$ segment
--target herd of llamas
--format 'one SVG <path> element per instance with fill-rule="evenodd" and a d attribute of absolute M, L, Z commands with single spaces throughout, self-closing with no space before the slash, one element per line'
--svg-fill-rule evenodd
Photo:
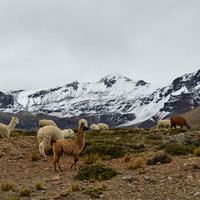
<path fill-rule="evenodd" d="M 56 166 L 57 164 L 61 172 L 62 170 L 59 164 L 59 160 L 63 153 L 67 155 L 72 155 L 74 159 L 74 163 L 71 165 L 71 169 L 74 165 L 76 170 L 76 164 L 79 160 L 78 156 L 80 152 L 81 152 L 85 145 L 85 133 L 88 129 L 88 122 L 84 119 L 80 119 L 78 123 L 78 133 L 75 140 L 69 138 L 75 137 L 75 132 L 71 129 L 66 129 L 62 130 L 57 127 L 56 123 L 52 120 L 42 119 L 44 120 L 39 120 L 39 129 L 37 132 L 37 137 L 39 145 L 39 151 L 41 156 L 46 157 L 45 149 L 51 145 L 53 148 L 54 155 L 54 159 L 53 163 L 55 172 L 56 172 Z M 160 131 L 162 127 L 162 129 L 176 128 L 178 125 L 182 129 L 184 125 L 187 129 L 191 129 L 187 122 L 183 117 L 171 117 L 171 120 L 159 120 L 157 123 L 157 131 Z M 11 131 L 13 131 L 15 127 L 19 122 L 18 118 L 13 116 L 8 126 L 0 122 L 0 137 L 5 137 L 9 138 Z M 107 124 L 103 123 L 93 124 L 90 127 L 91 130 L 108 130 L 109 128 Z"/>

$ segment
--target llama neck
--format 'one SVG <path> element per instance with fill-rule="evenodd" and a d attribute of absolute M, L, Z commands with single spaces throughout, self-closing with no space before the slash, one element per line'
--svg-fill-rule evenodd
<path fill-rule="evenodd" d="M 11 120 L 10 124 L 7 126 L 10 131 L 14 130 L 14 129 L 16 125 L 17 124 L 13 122 L 15 121 Z"/>
<path fill-rule="evenodd" d="M 83 146 L 84 148 L 85 142 L 85 135 L 84 131 L 80 130 L 79 130 L 77 138 L 77 142 L 81 150 L 82 150 Z"/>

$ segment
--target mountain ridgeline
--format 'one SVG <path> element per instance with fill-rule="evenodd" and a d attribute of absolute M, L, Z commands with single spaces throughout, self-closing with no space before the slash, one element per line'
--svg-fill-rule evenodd
<path fill-rule="evenodd" d="M 169 118 L 173 115 L 180 115 L 200 105 L 200 70 L 196 71 L 196 72 L 184 75 L 175 79 L 171 84 L 164 87 L 156 87 L 142 80 L 136 81 L 120 75 L 108 75 L 97 82 L 89 83 L 80 83 L 77 81 L 58 87 L 40 90 L 28 91 L 22 90 L 16 91 L 0 92 L 0 121 L 8 124 L 10 120 L 11 116 L 17 116 L 21 122 L 16 126 L 21 129 L 38 129 L 38 120 L 42 118 L 51 118 L 57 123 L 60 128 L 76 128 L 79 119 L 84 118 L 88 120 L 89 124 L 102 122 L 106 123 L 111 127 L 115 127 L 119 126 L 124 127 L 131 127 L 135 126 L 142 127 L 151 127 L 155 125 L 159 119 Z"/>

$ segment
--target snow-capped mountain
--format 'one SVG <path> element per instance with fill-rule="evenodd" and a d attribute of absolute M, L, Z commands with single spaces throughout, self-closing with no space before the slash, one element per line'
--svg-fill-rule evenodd
<path fill-rule="evenodd" d="M 91 123 L 105 122 L 112 126 L 129 126 L 138 125 L 147 127 L 155 124 L 158 119 L 166 118 L 174 114 L 181 114 L 199 105 L 200 103 L 200 70 L 196 72 L 184 75 L 176 79 L 168 86 L 161 88 L 152 85 L 142 80 L 134 81 L 120 75 L 108 75 L 97 82 L 89 83 L 80 83 L 76 81 L 63 86 L 41 90 L 29 91 L 19 90 L 21 91 L 0 92 L 0 112 L 17 113 L 23 111 L 34 114 L 35 116 L 40 113 L 61 118 L 83 117 L 88 118 Z"/>

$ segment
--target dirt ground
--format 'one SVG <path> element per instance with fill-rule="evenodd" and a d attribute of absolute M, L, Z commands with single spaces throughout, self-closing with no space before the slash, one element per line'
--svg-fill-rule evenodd
<path fill-rule="evenodd" d="M 194 164 L 200 164 L 200 158 L 193 155 L 181 156 L 173 156 L 173 161 L 168 164 L 146 165 L 145 162 L 147 158 L 158 150 L 152 150 L 152 152 L 146 152 L 143 154 L 144 162 L 142 170 L 131 170 L 127 169 L 128 164 L 123 158 L 110 160 L 106 161 L 102 161 L 105 165 L 116 169 L 120 174 L 110 180 L 104 181 L 97 181 L 93 182 L 89 181 L 80 181 L 73 179 L 77 172 L 69 167 L 73 161 L 72 157 L 62 156 L 60 163 L 65 172 L 61 172 L 55 173 L 53 167 L 53 156 L 46 157 L 34 162 L 30 160 L 33 153 L 39 154 L 37 138 L 34 136 L 26 136 L 24 137 L 11 137 L 9 140 L 5 138 L 0 138 L 0 185 L 4 182 L 12 182 L 15 186 L 15 191 L 2 191 L 0 188 L 0 200 L 15 198 L 36 200 L 69 199 L 85 200 L 98 198 L 108 200 L 131 200 L 179 200 L 186 199 L 191 200 L 200 199 L 200 169 L 193 169 Z M 106 184 L 107 190 L 102 192 L 104 194 L 93 196 L 83 194 L 83 191 L 88 189 L 100 187 Z M 71 191 L 68 197 L 60 197 L 60 192 L 67 191 L 72 185 L 72 183 L 79 185 L 79 191 Z M 26 188 L 31 188 L 31 193 L 30 197 L 21 197 L 19 190 Z M 38 182 L 44 182 L 44 190 L 36 190 L 35 184 Z M 83 158 L 79 158 L 78 166 L 83 165 Z"/>

